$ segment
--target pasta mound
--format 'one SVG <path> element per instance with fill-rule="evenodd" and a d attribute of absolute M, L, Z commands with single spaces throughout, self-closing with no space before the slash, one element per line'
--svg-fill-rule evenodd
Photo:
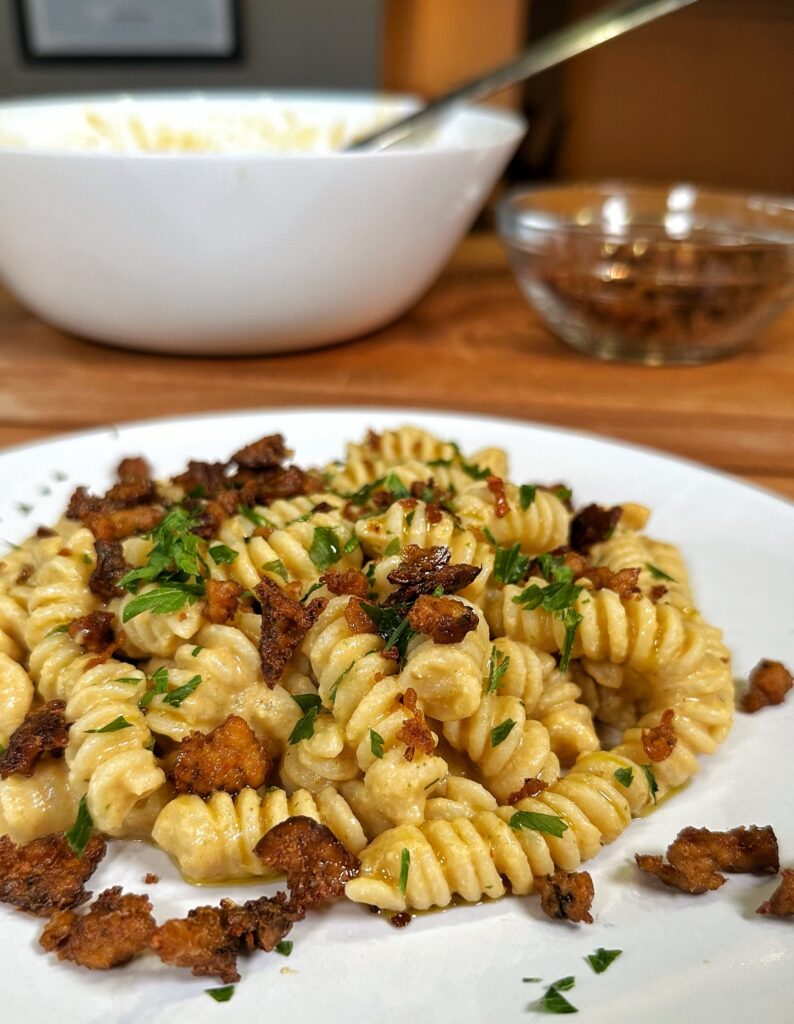
<path fill-rule="evenodd" d="M 535 890 L 535 879 L 575 871 L 649 806 L 697 772 L 699 755 L 712 753 L 731 727 L 734 700 L 730 658 L 719 633 L 696 612 L 683 560 L 675 548 L 643 534 L 647 511 L 630 504 L 574 515 L 567 488 L 510 482 L 506 454 L 495 447 L 470 455 L 418 428 L 405 426 L 349 444 L 345 459 L 309 473 L 281 464 L 290 454 L 277 434 L 241 451 L 227 464 L 196 464 L 175 480 L 152 482 L 141 460 L 101 499 L 79 492 L 68 516 L 9 552 L 0 569 L 0 744 L 6 748 L 29 714 L 56 700 L 70 729 L 65 748 L 42 753 L 28 775 L 12 772 L 0 782 L 0 832 L 21 845 L 70 827 L 82 799 L 97 832 L 108 838 L 151 837 L 193 882 L 268 874 L 256 848 L 272 828 L 296 816 L 323 823 L 361 865 L 344 889 L 349 899 L 396 913 Z M 223 736 L 230 723 L 250 737 L 256 771 L 226 762 L 233 754 L 200 736 Z M 113 638 L 92 650 L 70 624 L 101 612 Z M 211 770 L 201 762 L 205 750 L 224 762 Z M 604 745 L 601 736 L 621 732 L 617 745 Z M 190 752 L 191 784 L 180 784 Z M 249 455 L 267 449 L 265 462 Z"/>

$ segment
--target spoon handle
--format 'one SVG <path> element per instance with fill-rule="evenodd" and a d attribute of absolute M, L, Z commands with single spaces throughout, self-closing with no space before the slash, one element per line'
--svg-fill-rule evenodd
<path fill-rule="evenodd" d="M 655 19 L 689 5 L 696 0 L 620 0 L 615 3 L 558 31 L 552 33 L 530 46 L 511 61 L 467 82 L 430 103 L 417 112 L 395 123 L 357 140 L 345 148 L 347 152 L 388 148 L 416 133 L 434 126 L 453 109 L 480 101 L 496 92 L 525 80 L 534 75 Z"/>

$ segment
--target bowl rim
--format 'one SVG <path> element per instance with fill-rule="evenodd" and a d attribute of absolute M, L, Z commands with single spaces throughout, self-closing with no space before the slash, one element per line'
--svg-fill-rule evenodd
<path fill-rule="evenodd" d="M 513 187 L 498 201 L 495 211 L 497 231 L 505 244 L 520 247 L 527 239 L 521 237 L 522 229 L 541 235 L 551 235 L 557 232 L 585 235 L 595 240 L 634 237 L 638 228 L 630 224 L 625 232 L 611 231 L 601 225 L 601 230 L 593 230 L 592 226 L 578 224 L 553 213 L 538 209 L 538 213 L 543 215 L 529 225 L 521 222 L 534 208 L 520 209 L 518 200 L 534 196 L 578 190 L 608 199 L 612 195 L 669 194 L 675 189 L 688 189 L 695 195 L 691 209 L 697 210 L 698 199 L 729 201 L 744 205 L 748 212 L 761 212 L 780 218 L 780 236 L 776 238 L 771 229 L 769 237 L 734 242 L 738 247 L 747 248 L 757 245 L 794 246 L 794 196 L 714 187 L 684 180 L 663 182 L 640 181 L 618 178 L 607 178 L 533 183 Z M 683 237 L 669 236 L 665 238 L 654 238 L 652 244 L 656 247 L 689 245 L 697 247 L 710 244 Z"/>
<path fill-rule="evenodd" d="M 516 143 L 527 132 L 528 122 L 523 115 L 511 109 L 484 104 L 459 108 L 451 116 L 489 122 L 504 129 L 503 137 L 483 141 L 471 140 L 436 145 L 406 144 L 381 150 L 311 152 L 307 151 L 232 152 L 214 151 L 139 151 L 93 150 L 79 147 L 18 145 L 0 142 L 0 158 L 18 156 L 42 158 L 64 157 L 97 161 L 115 161 L 132 160 L 150 163 L 199 162 L 204 161 L 216 163 L 231 159 L 259 163 L 298 160 L 302 162 L 340 160 L 352 163 L 416 158 L 419 154 L 426 158 L 444 156 L 453 153 L 481 152 Z M 423 101 L 413 94 L 371 90 L 260 89 L 209 88 L 205 89 L 143 89 L 20 96 L 0 100 L 0 115 L 9 110 L 109 103 L 131 101 L 140 103 L 233 102 L 249 103 L 271 99 L 286 104 L 359 104 L 363 105 L 396 104 L 406 115 L 421 106 Z"/>

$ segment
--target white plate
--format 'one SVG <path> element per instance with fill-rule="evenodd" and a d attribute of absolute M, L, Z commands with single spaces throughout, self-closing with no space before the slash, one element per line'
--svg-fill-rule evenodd
<path fill-rule="evenodd" d="M 3 907 L 0 911 L 0 976 L 4 1019 L 32 1022 L 200 1022 L 239 1018 L 339 1022 L 468 1022 L 532 1020 L 531 1005 L 555 979 L 574 974 L 577 986 L 567 994 L 587 1022 L 742 1021 L 791 1021 L 792 922 L 757 917 L 753 910 L 771 893 L 779 879 L 735 875 L 717 892 L 691 898 L 642 879 L 631 862 L 634 851 L 662 852 L 682 826 L 774 825 L 784 864 L 794 864 L 794 826 L 789 789 L 794 700 L 785 706 L 738 718 L 728 740 L 691 784 L 647 818 L 638 821 L 588 865 L 596 887 L 595 925 L 576 927 L 544 919 L 533 896 L 420 916 L 401 932 L 353 905 L 339 905 L 296 926 L 292 957 L 258 954 L 240 964 L 243 977 L 228 1009 L 203 993 L 220 982 L 196 978 L 147 956 L 117 971 L 89 973 L 44 955 L 36 945 L 41 923 Z M 224 458 L 243 442 L 277 430 L 285 433 L 301 464 L 318 463 L 342 454 L 344 441 L 383 427 L 411 421 L 460 442 L 465 450 L 497 443 L 510 451 L 514 480 L 569 481 L 578 502 L 636 500 L 654 508 L 649 533 L 683 546 L 705 617 L 724 628 L 740 677 L 763 655 L 794 663 L 794 625 L 790 582 L 794 576 L 794 505 L 718 473 L 650 451 L 558 430 L 487 418 L 353 409 L 344 411 L 273 411 L 169 420 L 91 432 L 10 450 L 0 456 L 0 536 L 19 541 L 39 524 L 54 520 L 77 482 L 103 488 L 121 455 L 145 453 L 161 475 L 177 471 L 188 458 Z M 142 844 L 116 844 L 91 881 L 95 893 L 111 883 L 150 893 L 158 920 L 221 897 L 252 898 L 254 886 L 188 888 L 163 854 Z M 625 951 L 604 975 L 595 976 L 582 957 L 601 946 Z M 141 884 L 147 870 L 162 876 L 158 885 Z M 541 977 L 543 984 L 522 982 L 523 977 Z"/>

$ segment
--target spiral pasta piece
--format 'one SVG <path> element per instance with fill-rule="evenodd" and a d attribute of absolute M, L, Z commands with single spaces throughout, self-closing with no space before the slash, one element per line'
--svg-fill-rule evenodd
<path fill-rule="evenodd" d="M 657 602 L 671 604 L 680 611 L 691 610 L 694 604 L 688 574 L 679 550 L 672 545 L 653 541 L 630 530 L 618 526 L 611 538 L 593 546 L 589 557 L 593 565 L 606 566 L 614 572 L 630 568 L 640 568 L 638 585 L 642 593 L 648 596 L 659 587 L 663 592 L 656 598 Z"/>
<path fill-rule="evenodd" d="M 567 543 L 570 529 L 571 513 L 558 497 L 551 492 L 538 488 L 532 501 L 526 508 L 522 507 L 519 490 L 513 483 L 503 483 L 508 510 L 506 515 L 497 515 L 494 496 L 485 483 L 477 483 L 453 500 L 453 507 L 463 525 L 470 528 L 488 529 L 498 544 L 509 547 L 517 543 L 526 555 L 535 555 L 552 550 Z"/>
<path fill-rule="evenodd" d="M 308 656 L 323 704 L 343 728 L 345 738 L 354 750 L 358 764 L 365 773 L 364 783 L 370 798 L 390 821 L 397 821 L 406 816 L 413 820 L 421 820 L 426 796 L 426 787 L 433 779 L 446 774 L 446 763 L 439 757 L 418 752 L 410 759 L 406 758 L 406 745 L 398 735 L 411 714 L 397 700 L 411 683 L 395 675 L 395 662 L 382 656 L 384 641 L 373 634 L 352 633 L 344 617 L 348 597 L 332 599 L 304 641 L 301 649 Z M 418 690 L 420 702 L 425 698 Z M 380 739 L 373 742 L 373 733 Z"/>
<path fill-rule="evenodd" d="M 68 769 L 64 759 L 48 759 L 40 762 L 31 777 L 12 775 L 0 782 L 0 835 L 8 834 L 14 842 L 22 845 L 53 832 L 61 832 L 73 825 L 78 807 L 78 797 L 69 784 Z"/>
<path fill-rule="evenodd" d="M 28 604 L 29 614 L 24 626 L 24 643 L 30 651 L 54 630 L 96 609 L 98 602 L 87 585 L 92 569 L 95 552 L 93 535 L 86 529 L 79 529 L 73 534 L 69 543 L 68 554 L 57 554 L 40 566 L 31 579 L 32 589 Z"/>
<path fill-rule="evenodd" d="M 608 660 L 617 664 L 624 664 L 647 674 L 675 663 L 682 672 L 697 666 L 705 651 L 705 635 L 697 617 L 688 617 L 669 605 L 656 604 L 644 597 L 638 600 L 624 599 L 610 589 L 595 591 L 582 590 L 573 606 L 582 618 L 573 644 L 572 655 L 597 661 Z M 486 609 L 492 629 L 550 652 L 561 650 L 565 639 L 565 626 L 559 618 L 540 607 L 530 611 L 513 601 L 522 591 L 511 584 L 493 598 Z M 530 584 L 545 586 L 543 579 L 530 579 Z"/>
<path fill-rule="evenodd" d="M 464 463 L 455 444 L 442 441 L 420 428 L 407 425 L 396 429 L 384 431 L 380 434 L 370 434 L 361 444 L 349 443 L 346 450 L 347 458 L 341 469 L 333 464 L 327 468 L 331 488 L 337 492 L 350 493 L 380 478 L 393 468 L 406 485 L 413 482 L 412 467 L 419 465 L 427 468 L 419 479 L 426 480 L 432 475 L 440 486 L 446 489 L 451 485 L 460 490 L 471 484 L 472 476 L 459 467 Z M 488 448 L 471 455 L 468 464 L 478 470 L 488 469 L 500 476 L 507 475 L 507 455 L 502 449 Z M 403 467 L 407 478 L 403 479 L 399 466 Z"/>
<path fill-rule="evenodd" d="M 33 683 L 25 669 L 5 653 L 0 652 L 0 743 L 5 748 L 11 735 L 21 724 L 31 705 L 34 693 Z"/>
<path fill-rule="evenodd" d="M 625 757 L 612 754 L 590 753 L 579 760 L 566 777 L 557 780 L 536 797 L 523 800 L 514 806 L 468 812 L 454 819 L 428 820 L 420 826 L 399 826 L 381 833 L 361 854 L 361 875 L 347 883 L 346 894 L 350 899 L 393 911 L 448 906 L 455 895 L 471 903 L 505 894 L 504 878 L 514 894 L 531 893 L 535 876 L 550 874 L 557 866 L 569 872 L 597 853 L 602 845 L 613 841 L 652 797 L 640 768 Z M 565 826 L 561 836 L 509 824 L 517 811 L 559 818 Z M 613 773 L 622 769 L 632 772 L 631 784 L 624 786 Z"/>
<path fill-rule="evenodd" d="M 213 793 L 206 801 L 195 795 L 181 795 L 168 802 L 157 817 L 152 833 L 155 842 L 175 860 L 184 876 L 193 881 L 216 882 L 267 874 L 267 870 L 254 852 L 257 842 L 274 826 L 292 816 L 307 816 L 326 825 L 351 852 L 358 853 L 366 844 L 366 838 L 358 821 L 342 796 L 330 787 L 313 796 L 304 790 L 297 790 L 290 796 L 276 787 L 261 794 L 247 787 L 234 797 L 224 792 Z"/>

